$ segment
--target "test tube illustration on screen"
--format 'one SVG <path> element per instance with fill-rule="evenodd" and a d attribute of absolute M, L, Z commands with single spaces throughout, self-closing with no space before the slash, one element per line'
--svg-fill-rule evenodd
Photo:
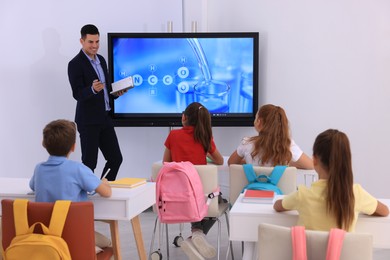
<path fill-rule="evenodd" d="M 210 68 L 208 64 L 207 60 L 202 47 L 197 38 L 188 38 L 187 40 L 191 47 L 197 59 L 201 72 L 203 76 L 203 80 L 197 83 L 194 87 L 194 93 L 195 101 L 203 104 L 212 113 L 220 113 L 229 112 L 229 108 L 228 97 L 230 89 L 230 86 L 224 82 L 215 80 L 213 80 Z"/>

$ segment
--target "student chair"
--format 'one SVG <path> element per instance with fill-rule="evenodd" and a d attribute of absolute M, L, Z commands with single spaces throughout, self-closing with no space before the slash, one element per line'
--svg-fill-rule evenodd
<path fill-rule="evenodd" d="M 2 260 L 3 259 L 2 254 L 3 250 L 2 243 L 2 235 L 1 220 L 1 216 L 0 218 L 0 260 Z"/>
<path fill-rule="evenodd" d="M 231 164 L 229 167 L 230 189 L 229 195 L 230 203 L 233 205 L 244 188 L 248 183 L 244 170 L 242 165 L 236 164 Z M 284 172 L 277 185 L 284 194 L 288 194 L 296 191 L 296 181 L 297 169 L 294 167 L 287 167 Z M 266 175 L 270 175 L 274 167 L 253 166 L 254 170 L 257 176 L 258 175 L 262 174 Z"/>
<path fill-rule="evenodd" d="M 291 228 L 263 223 L 258 226 L 258 255 L 260 260 L 266 260 L 270 259 L 275 260 L 279 260 L 292 259 L 293 252 L 292 249 Z M 340 260 L 369 260 L 373 259 L 373 238 L 371 234 L 351 233 L 346 233 L 343 241 Z M 325 259 L 327 249 L 329 232 L 306 230 L 306 239 L 307 259 L 312 260 L 319 260 Z"/>
<path fill-rule="evenodd" d="M 67 242 L 72 259 L 77 260 L 109 260 L 113 254 L 113 249 L 110 247 L 103 248 L 102 252 L 96 254 L 95 247 L 94 220 L 94 211 L 92 202 L 72 202 L 68 213 L 62 236 L 65 241 Z M 4 250 L 6 250 L 15 236 L 13 205 L 13 200 L 2 200 L 2 243 Z M 30 202 L 28 204 L 28 220 L 30 225 L 36 222 L 41 222 L 48 226 L 49 224 L 54 203 L 40 202 Z"/>
<path fill-rule="evenodd" d="M 208 207 L 208 213 L 206 218 L 211 218 L 215 219 L 218 223 L 217 250 L 217 259 L 220 259 L 220 251 L 221 229 L 221 222 L 219 218 L 223 215 L 225 215 L 226 219 L 228 236 L 229 234 L 229 224 L 228 213 L 230 206 L 229 202 L 218 203 L 218 198 L 214 198 L 211 202 Z M 203 187 L 205 194 L 213 193 L 218 187 L 218 170 L 216 165 L 195 165 L 195 167 L 200 176 Z M 160 170 L 162 166 L 162 162 L 157 162 L 152 165 L 152 180 L 155 181 Z M 157 215 L 155 223 L 154 231 L 151 242 L 149 256 L 151 257 L 154 252 L 152 252 L 153 248 L 156 229 L 158 221 L 158 217 Z M 168 225 L 165 224 L 167 247 L 167 259 L 169 259 L 168 230 Z M 178 239 L 182 239 L 181 234 L 175 238 L 174 243 L 175 245 L 180 246 L 177 242 Z M 229 242 L 232 258 L 233 259 L 232 243 Z M 156 212 L 156 208 L 152 209 Z"/>
<path fill-rule="evenodd" d="M 245 174 L 243 166 L 240 164 L 231 164 L 229 167 L 229 200 L 232 206 L 239 196 L 245 186 L 249 184 Z M 296 181 L 297 169 L 294 167 L 287 167 L 284 172 L 277 185 L 284 194 L 288 194 L 296 191 Z M 254 166 L 253 168 L 257 176 L 261 174 L 270 175 L 274 167 Z M 242 253 L 244 253 L 244 244 L 242 241 Z"/>

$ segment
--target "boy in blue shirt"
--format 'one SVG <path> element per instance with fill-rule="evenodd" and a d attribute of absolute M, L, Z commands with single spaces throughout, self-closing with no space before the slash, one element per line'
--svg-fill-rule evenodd
<path fill-rule="evenodd" d="M 43 139 L 42 144 L 46 149 L 50 155 L 47 161 L 40 163 L 35 167 L 34 174 L 30 181 L 30 188 L 36 193 L 36 201 L 41 202 L 52 202 L 59 200 L 84 201 L 88 199 L 87 192 L 92 192 L 94 191 L 103 197 L 111 197 L 111 187 L 106 179 L 101 180 L 86 166 L 82 163 L 70 160 L 68 158 L 71 152 L 75 151 L 76 133 L 76 123 L 66 120 L 57 120 L 47 124 L 43 131 Z"/>
<path fill-rule="evenodd" d="M 34 173 L 30 181 L 29 186 L 35 193 L 37 202 L 54 202 L 57 200 L 70 200 L 76 202 L 88 200 L 88 193 L 95 192 L 104 197 L 110 197 L 112 193 L 111 188 L 106 178 L 101 180 L 93 173 L 91 169 L 80 162 L 73 161 L 68 159 L 71 152 L 74 152 L 76 141 L 76 124 L 71 121 L 61 119 L 53 121 L 46 125 L 43 131 L 43 138 L 42 145 L 50 155 L 47 161 L 38 164 L 35 168 Z M 95 232 L 95 244 L 100 247 L 105 247 L 110 245 L 110 241 L 99 233 Z"/>

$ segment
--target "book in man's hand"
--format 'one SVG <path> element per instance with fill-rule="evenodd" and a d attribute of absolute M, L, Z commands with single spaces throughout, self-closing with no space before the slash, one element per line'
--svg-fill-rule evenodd
<path fill-rule="evenodd" d="M 134 87 L 133 78 L 130 76 L 112 83 L 111 85 L 112 87 L 112 92 L 111 90 L 110 94 L 115 94 L 120 91 L 124 91 Z"/>
<path fill-rule="evenodd" d="M 114 181 L 109 181 L 109 183 L 111 187 L 122 188 L 133 188 L 141 185 L 146 183 L 148 179 L 144 178 L 122 178 Z"/>
<path fill-rule="evenodd" d="M 269 203 L 269 204 L 273 203 L 274 197 L 275 197 L 275 193 L 274 191 L 264 190 L 245 190 L 244 195 L 242 199 L 242 202 L 247 203 Z"/>

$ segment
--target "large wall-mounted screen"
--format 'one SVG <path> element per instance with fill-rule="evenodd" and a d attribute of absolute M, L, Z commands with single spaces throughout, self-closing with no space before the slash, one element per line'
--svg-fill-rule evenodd
<path fill-rule="evenodd" d="M 252 126 L 258 104 L 258 32 L 240 32 L 226 33 L 108 33 L 108 46 L 109 68 L 113 83 L 128 76 L 133 76 L 134 87 L 114 102 L 113 115 L 117 126 L 176 126 L 181 125 L 181 113 L 189 104 L 195 101 L 202 103 L 211 113 L 213 126 Z"/>

